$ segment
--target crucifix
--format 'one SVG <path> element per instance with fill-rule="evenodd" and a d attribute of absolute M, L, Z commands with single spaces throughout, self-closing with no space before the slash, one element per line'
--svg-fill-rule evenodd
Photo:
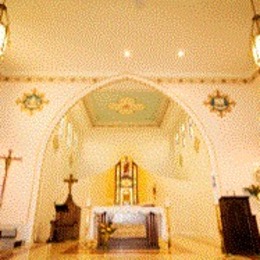
<path fill-rule="evenodd" d="M 5 170 L 4 168 L 5 172 L 3 182 L 0 198 L 0 203 L 1 205 L 1 200 L 3 197 L 4 192 L 5 188 L 5 186 L 8 174 L 8 171 L 10 167 L 11 163 L 13 160 L 16 161 L 20 161 L 23 159 L 20 157 L 12 157 L 12 151 L 10 148 L 8 151 L 8 155 L 6 156 L 0 156 L 0 159 L 4 160 L 5 166 Z"/>
<path fill-rule="evenodd" d="M 71 195 L 72 186 L 73 184 L 78 182 L 78 179 L 73 178 L 73 176 L 74 175 L 70 174 L 69 179 L 64 179 L 65 184 L 67 182 L 68 183 L 69 191 L 69 195 Z"/>

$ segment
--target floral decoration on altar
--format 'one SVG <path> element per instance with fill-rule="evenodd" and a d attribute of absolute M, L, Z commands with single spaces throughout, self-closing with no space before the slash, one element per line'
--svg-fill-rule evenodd
<path fill-rule="evenodd" d="M 113 224 L 111 220 L 109 220 L 108 223 L 99 223 L 98 230 L 100 236 L 101 242 L 101 246 L 102 244 L 103 249 L 108 249 L 108 244 L 110 237 L 116 230 L 115 226 L 114 228 L 113 225 Z"/>
<path fill-rule="evenodd" d="M 130 97 L 126 97 L 121 99 L 116 103 L 110 103 L 108 106 L 108 107 L 110 110 L 114 110 L 119 113 L 123 115 L 129 115 L 135 113 L 135 112 L 143 110 L 145 108 L 144 104 L 140 103 L 136 103 L 136 100 Z"/>

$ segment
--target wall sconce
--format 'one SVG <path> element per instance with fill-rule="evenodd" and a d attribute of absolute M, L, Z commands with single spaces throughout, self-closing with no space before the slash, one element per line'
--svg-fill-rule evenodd
<path fill-rule="evenodd" d="M 251 3 L 254 16 L 253 15 L 252 22 L 251 36 L 252 38 L 252 52 L 254 59 L 255 62 L 258 67 L 260 67 L 260 16 L 257 12 L 256 8 L 254 4 L 254 0 L 251 0 Z"/>
<path fill-rule="evenodd" d="M 2 2 L 4 3 L 0 3 L 0 57 L 3 57 L 3 55 L 5 51 L 7 43 L 7 42 L 9 35 L 9 19 L 7 11 L 7 8 L 5 4 L 5 1 Z"/>

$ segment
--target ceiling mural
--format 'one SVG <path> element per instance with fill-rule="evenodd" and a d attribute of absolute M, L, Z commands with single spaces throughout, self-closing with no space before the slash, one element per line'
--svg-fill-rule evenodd
<path fill-rule="evenodd" d="M 159 127 L 165 115 L 169 104 L 169 100 L 166 96 L 151 88 L 135 82 L 127 81 L 129 82 L 117 83 L 111 87 L 95 91 L 91 93 L 84 98 L 84 103 L 89 117 L 93 126 L 151 126 Z M 123 85 L 127 85 L 127 87 L 122 88 Z"/>

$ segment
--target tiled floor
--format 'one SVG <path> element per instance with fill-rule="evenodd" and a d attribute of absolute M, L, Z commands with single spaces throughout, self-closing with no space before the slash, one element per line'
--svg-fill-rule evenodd
<path fill-rule="evenodd" d="M 104 252 L 93 250 L 88 250 L 84 245 L 77 242 L 70 242 L 51 244 L 36 244 L 29 248 L 23 247 L 4 254 L 0 254 L 0 259 L 5 260 L 9 259 L 16 260 L 46 260 L 44 259 L 53 260 L 60 259 L 64 260 L 71 259 L 83 260 L 88 259 L 122 259 L 126 260 L 139 259 L 145 260 L 156 259 L 172 259 L 177 260 L 181 259 L 188 260 L 207 260 L 238 259 L 260 259 L 260 257 L 230 256 L 226 256 L 222 254 L 220 248 L 215 244 L 210 241 L 197 238 L 177 237 L 173 239 L 171 254 L 164 250 L 157 251 L 141 250 L 137 251 L 123 250 L 119 250 L 115 251 L 111 250 Z"/>

